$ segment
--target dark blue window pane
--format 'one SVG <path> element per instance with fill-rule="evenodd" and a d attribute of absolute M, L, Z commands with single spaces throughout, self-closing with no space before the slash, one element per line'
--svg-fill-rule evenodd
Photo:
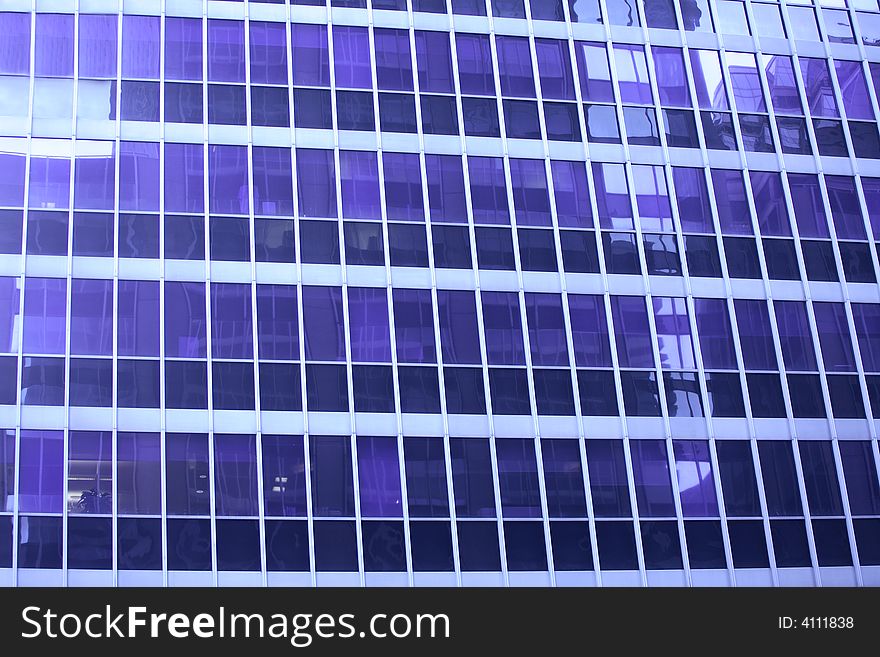
<path fill-rule="evenodd" d="M 463 439 L 450 439 L 456 514 L 459 518 L 495 517 L 496 513 L 491 457 L 487 439 Z"/>
<path fill-rule="evenodd" d="M 501 567 L 500 554 L 498 542 L 498 525 L 493 522 L 459 522 L 457 527 L 460 561 L 462 572 L 483 571 L 500 571 Z"/>
<path fill-rule="evenodd" d="M 635 570 L 639 568 L 637 556 L 634 530 L 631 522 L 606 522 L 596 522 L 597 543 L 600 563 L 603 570 Z"/>
<path fill-rule="evenodd" d="M 646 569 L 652 570 L 682 569 L 682 556 L 677 523 L 673 521 L 642 521 L 641 526 L 641 536 Z"/>
<path fill-rule="evenodd" d="M 739 568 L 767 568 L 769 564 L 764 526 L 761 521 L 751 521 L 739 520 L 728 522 L 728 526 L 734 567 Z"/>
<path fill-rule="evenodd" d="M 123 570 L 162 570 L 162 534 L 161 519 L 155 518 L 119 518 L 117 528 L 117 549 L 118 569 Z"/>
<path fill-rule="evenodd" d="M 447 367 L 444 371 L 444 383 L 447 409 L 447 413 L 476 414 L 484 414 L 486 410 L 486 403 L 484 382 L 482 370 L 473 368 Z"/>
<path fill-rule="evenodd" d="M 350 437 L 333 437 L 311 436 L 309 441 L 313 512 L 316 516 L 331 517 L 354 517 L 354 496 Z"/>
<path fill-rule="evenodd" d="M 715 521 L 685 521 L 685 533 L 688 551 L 689 564 L 692 569 L 719 569 L 727 567 L 720 522 Z"/>
<path fill-rule="evenodd" d="M 19 516 L 18 543 L 18 568 L 60 569 L 62 565 L 63 529 L 61 516 Z"/>
<path fill-rule="evenodd" d="M 316 521 L 314 525 L 314 530 L 316 569 L 320 571 L 336 571 L 349 572 L 358 570 L 357 539 L 355 523 L 343 521 Z"/>
<path fill-rule="evenodd" d="M 67 550 L 68 568 L 77 569 L 108 570 L 112 568 L 113 555 L 112 536 L 112 518 L 94 518 L 72 517 L 68 519 Z"/>
<path fill-rule="evenodd" d="M 216 523 L 217 569 L 223 571 L 257 571 L 261 570 L 259 523 L 255 520 L 218 520 Z"/>
<path fill-rule="evenodd" d="M 405 413 L 440 413 L 439 383 L 437 367 L 399 367 L 398 373 L 401 396 L 401 411 Z"/>
<path fill-rule="evenodd" d="M 443 440 L 439 438 L 428 438 L 406 437 L 404 443 L 407 499 L 410 517 L 449 517 L 449 505 L 446 472 L 446 465 Z"/>
<path fill-rule="evenodd" d="M 309 543 L 308 524 L 304 521 L 290 521 L 266 520 L 266 554 L 267 570 L 271 572 L 286 571 L 309 571 Z M 316 523 L 316 531 L 318 525 L 323 523 Z"/>
<path fill-rule="evenodd" d="M 519 522 L 505 521 L 504 526 L 505 545 L 508 569 L 512 571 L 541 571 L 547 569 L 547 559 L 545 545 L 544 528 L 541 523 L 533 522 Z"/>
<path fill-rule="evenodd" d="M 451 528 L 449 522 L 410 522 L 410 540 L 412 556 L 413 570 L 417 572 L 431 571 L 438 572 L 450 572 L 454 570 Z"/>
<path fill-rule="evenodd" d="M 808 567 L 812 566 L 809 550 L 804 520 L 773 520 L 771 524 L 771 533 L 777 566 L 781 568 L 794 567 Z"/>
<path fill-rule="evenodd" d="M 210 520 L 194 519 L 180 519 L 170 518 L 167 522 L 167 566 L 169 570 L 194 571 L 210 571 L 212 567 L 212 545 L 211 524 Z"/>
<path fill-rule="evenodd" d="M 368 572 L 402 572 L 406 570 L 406 551 L 404 543 L 404 530 L 402 522 L 394 521 L 363 521 L 362 526 L 362 533 L 364 564 L 364 569 Z"/>

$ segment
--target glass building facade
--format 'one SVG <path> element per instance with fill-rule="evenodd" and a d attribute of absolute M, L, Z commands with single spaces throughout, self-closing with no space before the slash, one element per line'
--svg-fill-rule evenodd
<path fill-rule="evenodd" d="M 284 0 L 1 0 L 0 27 L 0 583 L 6 585 L 880 585 L 880 292 L 876 241 L 880 236 L 880 8 L 874 0 Z"/>

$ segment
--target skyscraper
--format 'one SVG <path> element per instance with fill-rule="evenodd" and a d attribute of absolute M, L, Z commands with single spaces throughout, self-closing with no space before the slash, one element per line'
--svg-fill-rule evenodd
<path fill-rule="evenodd" d="M 880 585 L 880 295 L 876 241 L 880 234 L 880 6 L 873 0 L 230 0 L 2 0 L 0 18 L 0 581 L 4 585 Z"/>

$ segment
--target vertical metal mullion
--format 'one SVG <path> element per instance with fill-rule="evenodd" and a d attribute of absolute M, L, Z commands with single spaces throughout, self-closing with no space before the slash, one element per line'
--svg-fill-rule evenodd
<path fill-rule="evenodd" d="M 23 396 L 22 381 L 24 362 L 23 349 L 23 331 L 19 331 L 16 348 L 16 423 L 13 429 L 15 433 L 14 486 L 12 525 L 13 537 L 12 564 L 12 584 L 17 587 L 19 580 L 18 565 L 18 552 L 20 525 L 20 492 L 21 478 L 20 474 L 22 417 Z M 36 15 L 36 0 L 31 0 L 29 53 L 27 131 L 25 139 L 25 180 L 30 181 L 33 152 L 33 105 L 35 89 Z M 19 288 L 18 320 L 24 325 L 24 309 L 27 263 L 27 243 L 30 196 L 30 184 L 25 184 L 22 215 L 22 233 L 19 272 L 16 276 Z M 71 167 L 74 153 L 71 148 Z"/>
<path fill-rule="evenodd" d="M 584 481 L 593 566 L 597 586 L 602 586 L 602 573 L 599 558 L 596 523 L 586 450 L 586 432 L 584 428 L 584 414 L 580 399 L 580 384 L 577 378 L 577 365 L 573 342 L 567 282 L 561 248 L 561 236 L 555 202 L 550 205 L 555 227 L 558 265 L 560 269 L 560 280 L 568 351 L 572 369 L 572 382 L 577 418 L 579 449 Z M 583 162 L 589 190 L 595 190 L 590 163 L 590 153 L 587 128 L 573 33 L 569 5 L 563 1 L 562 5 L 566 19 L 567 34 L 566 45 L 572 72 L 572 78 L 585 161 Z M 601 280 L 605 281 L 605 267 L 598 221 L 597 201 L 594 193 L 588 193 L 591 213 L 592 234 L 596 244 Z M 555 189 L 551 171 L 549 177 L 549 190 L 553 191 L 555 200 Z M 603 285 L 603 290 L 607 290 L 607 285 Z M 618 395 L 619 386 L 615 386 Z"/>

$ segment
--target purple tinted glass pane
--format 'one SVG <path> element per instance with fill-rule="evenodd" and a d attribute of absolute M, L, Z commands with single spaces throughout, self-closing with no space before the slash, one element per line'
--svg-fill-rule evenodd
<path fill-rule="evenodd" d="M 438 290 L 438 312 L 443 360 L 447 364 L 477 364 L 481 362 L 480 348 L 478 332 L 475 300 L 473 292 L 462 290 Z"/>
<path fill-rule="evenodd" d="M 112 512 L 112 433 L 108 431 L 79 431 L 71 430 L 69 434 L 67 496 L 68 513 L 72 515 L 102 513 L 108 514 Z"/>
<path fill-rule="evenodd" d="M 753 230 L 742 172 L 738 170 L 712 169 L 711 174 L 719 220 L 722 233 L 727 234 L 751 235 Z"/>
<path fill-rule="evenodd" d="M 504 172 L 503 158 L 468 156 L 468 163 L 471 197 L 473 212 L 474 222 L 480 224 L 509 224 L 510 220 Z"/>
<path fill-rule="evenodd" d="M 703 363 L 706 369 L 736 369 L 737 365 L 732 332 L 727 305 L 725 299 L 705 298 L 694 299 L 695 316 Z"/>
<path fill-rule="evenodd" d="M 764 99 L 759 72 L 756 63 L 755 55 L 751 53 L 733 53 L 727 52 L 727 64 L 736 108 L 741 112 L 766 112 L 766 105 Z"/>
<path fill-rule="evenodd" d="M 303 149 L 297 149 L 296 156 L 297 189 L 298 193 L 300 215 L 306 217 L 337 217 L 335 173 L 335 168 L 332 150 Z"/>
<path fill-rule="evenodd" d="M 673 179 L 680 224 L 683 231 L 688 232 L 710 233 L 714 232 L 708 190 L 703 169 L 688 167 L 673 167 Z"/>
<path fill-rule="evenodd" d="M 861 358 L 865 370 L 871 372 L 880 372 L 880 304 L 854 303 L 852 307 L 855 329 L 858 340 Z"/>
<path fill-rule="evenodd" d="M 571 325 L 571 329 L 576 365 L 580 367 L 609 367 L 612 361 L 605 305 L 601 295 L 568 294 L 568 300 Z"/>
<path fill-rule="evenodd" d="M 558 226 L 565 227 L 592 228 L 593 224 L 589 188 L 585 162 L 551 160 L 551 173 L 553 184 Z"/>
<path fill-rule="evenodd" d="M 753 171 L 750 175 L 750 180 L 759 227 L 761 234 L 767 236 L 791 236 L 791 228 L 781 182 L 780 174 L 776 172 Z"/>
<path fill-rule="evenodd" d="M 20 336 L 20 293 L 21 280 L 17 277 L 0 276 L 0 315 L 4 319 L 0 324 L 0 353 L 17 353 Z"/>
<path fill-rule="evenodd" d="M 252 157 L 254 188 L 253 192 L 254 196 L 255 214 L 267 216 L 294 216 L 292 177 L 291 152 L 289 148 L 279 148 L 254 146 L 252 150 Z"/>
<path fill-rule="evenodd" d="M 597 517 L 631 517 L 632 513 L 628 485 L 628 469 L 622 440 L 598 440 L 594 439 L 586 441 L 587 460 L 594 511 Z"/>
<path fill-rule="evenodd" d="M 67 157 L 36 156 L 32 154 L 30 162 L 30 169 L 28 181 L 29 193 L 28 205 L 32 208 L 68 208 L 70 196 L 70 173 L 71 163 Z"/>
<path fill-rule="evenodd" d="M 155 212 L 159 210 L 159 144 L 147 142 L 128 142 L 122 141 L 120 145 L 119 156 L 120 161 L 119 184 L 119 206 L 121 210 L 148 211 Z"/>
<path fill-rule="evenodd" d="M 517 293 L 511 292 L 492 292 L 482 291 L 482 307 L 488 364 L 493 365 L 520 365 L 525 364 L 525 357 L 523 344 L 522 321 Z"/>
<path fill-rule="evenodd" d="M 858 195 L 855 186 L 854 178 L 847 176 L 829 176 L 825 176 L 832 218 L 837 237 L 843 239 L 857 239 L 862 240 L 866 239 L 865 225 L 862 217 Z"/>
<path fill-rule="evenodd" d="M 132 281 L 120 280 L 118 284 L 118 355 L 123 356 L 159 356 L 159 319 L 160 302 L 158 281 Z"/>
<path fill-rule="evenodd" d="M 165 143 L 165 210 L 169 212 L 191 212 L 200 213 L 204 212 L 204 147 L 200 144 L 187 144 Z"/>
<path fill-rule="evenodd" d="M 182 18 L 168 16 L 165 23 L 165 78 L 172 80 L 201 80 L 203 76 L 202 37 L 202 23 L 200 19 L 194 18 Z"/>
<path fill-rule="evenodd" d="M 566 439 L 541 439 L 542 462 L 548 507 L 548 514 L 552 517 L 578 517 L 583 518 L 587 516 L 587 509 L 580 449 L 577 441 Z"/>
<path fill-rule="evenodd" d="M 261 438 L 263 480 L 265 515 L 286 517 L 307 516 L 307 508 L 304 451 L 302 436 L 276 435 L 263 434 Z"/>
<path fill-rule="evenodd" d="M 652 347 L 652 340 L 649 327 L 649 322 L 644 297 L 630 296 L 611 296 L 612 313 L 619 367 L 632 367 L 651 368 L 655 367 Z"/>
<path fill-rule="evenodd" d="M 211 283 L 211 292 L 212 356 L 217 358 L 253 359 L 252 297 L 250 284 L 222 283 Z"/>
<path fill-rule="evenodd" d="M 529 439 L 507 439 L 496 440 L 499 484 L 502 506 L 505 517 L 542 517 L 534 440 Z"/>
<path fill-rule="evenodd" d="M 639 513 L 643 517 L 657 517 L 676 516 L 672 491 L 668 460 L 665 441 L 660 440 L 632 440 L 630 444 L 632 455 L 632 468 Z"/>
<path fill-rule="evenodd" d="M 778 369 L 772 336 L 767 305 L 766 301 L 761 299 L 735 299 L 734 305 L 744 365 L 747 370 L 774 370 Z"/>
<path fill-rule="evenodd" d="M 208 80 L 224 82 L 245 82 L 244 22 L 231 20 L 208 19 Z"/>
<path fill-rule="evenodd" d="M 303 298 L 303 311 L 305 342 L 305 355 L 307 360 L 332 361 L 344 361 L 346 356 L 342 296 L 342 288 L 318 286 L 304 286 L 302 290 Z"/>
<path fill-rule="evenodd" d="M 124 14 L 122 24 L 122 76 L 128 78 L 143 78 L 158 79 L 160 75 L 160 30 L 161 20 L 159 16 L 140 16 Z"/>
<path fill-rule="evenodd" d="M 402 513 L 399 461 L 397 439 L 392 437 L 358 437 L 357 442 L 358 477 L 361 515 L 368 517 L 400 517 Z"/>
<path fill-rule="evenodd" d="M 347 218 L 364 219 L 381 219 L 381 211 L 377 155 L 372 151 L 339 151 L 343 216 Z"/>
<path fill-rule="evenodd" d="M 708 441 L 686 440 L 674 440 L 673 447 L 677 479 L 683 517 L 718 517 L 718 510 L 715 484 L 712 474 L 711 458 Z"/>
<path fill-rule="evenodd" d="M 880 486 L 871 441 L 840 441 L 839 446 L 851 512 L 854 515 L 880 515 Z"/>
<path fill-rule="evenodd" d="M 210 207 L 211 213 L 247 214 L 249 206 L 248 191 L 248 150 L 246 146 L 221 145 L 210 145 L 208 153 L 209 157 L 208 164 Z"/>
<path fill-rule="evenodd" d="M 338 87 L 361 88 L 369 89 L 373 87 L 370 62 L 371 58 L 368 29 L 364 27 L 334 26 L 333 35 L 333 42 L 335 81 Z M 294 69 L 298 67 L 295 62 Z"/>
<path fill-rule="evenodd" d="M 653 46 L 652 52 L 657 79 L 659 95 L 661 104 L 665 106 L 682 107 L 691 107 L 691 101 L 684 61 L 683 53 L 680 48 Z"/>
<path fill-rule="evenodd" d="M 820 346 L 822 352 L 823 364 L 826 371 L 855 371 L 856 367 L 849 328 L 843 303 L 819 302 L 814 302 L 813 306 Z M 853 304 L 855 318 L 855 308 L 857 304 Z"/>
<path fill-rule="evenodd" d="M 815 371 L 817 367 L 814 348 L 804 302 L 796 301 L 783 301 L 775 300 L 774 305 L 778 331 L 785 366 L 788 371 Z"/>
<path fill-rule="evenodd" d="M 196 433 L 167 433 L 165 437 L 166 503 L 168 515 L 210 515 L 209 451 L 208 435 Z"/>
<path fill-rule="evenodd" d="M 528 39 L 523 37 L 496 36 L 496 45 L 501 89 L 502 95 L 506 96 L 535 98 L 535 87 L 530 48 Z"/>
<path fill-rule="evenodd" d="M 583 99 L 587 101 L 614 102 L 614 94 L 607 51 L 604 43 L 582 42 L 575 42 L 575 55 L 578 68 L 581 90 Z"/>
<path fill-rule="evenodd" d="M 112 210 L 114 206 L 115 168 L 115 144 L 111 142 L 81 142 L 76 143 L 77 152 L 75 164 L 74 197 L 74 207 L 80 209 L 103 209 Z"/>
<path fill-rule="evenodd" d="M 785 114 L 804 115 L 791 58 L 783 55 L 765 55 L 764 60 L 771 103 L 776 113 Z"/>
<path fill-rule="evenodd" d="M 660 166 L 646 165 L 633 165 L 632 172 L 636 202 L 641 228 L 645 230 L 654 230 L 668 232 L 673 231 L 671 206 L 669 199 L 664 168 Z"/>
<path fill-rule="evenodd" d="M 257 466 L 255 436 L 235 434 L 214 434 L 214 476 L 215 510 L 217 516 L 258 516 L 257 483 Z"/>
<path fill-rule="evenodd" d="M 250 54 L 250 81 L 254 84 L 287 84 L 288 80 L 287 61 L 287 43 L 286 28 L 284 23 L 275 23 L 251 21 L 249 46 Z M 326 52 L 326 36 L 324 40 Z"/>
<path fill-rule="evenodd" d="M 838 117 L 839 113 L 834 95 L 829 68 L 826 59 L 800 57 L 799 61 L 804 82 L 805 92 L 811 114 L 815 117 Z"/>
<path fill-rule="evenodd" d="M 5 172 L 0 180 L 0 206 L 23 207 L 24 200 L 26 160 L 23 152 L 12 151 L 8 152 L 2 152 L 6 148 L 0 144 L 0 171 Z M 11 144 L 14 149 L 16 144 Z"/>
<path fill-rule="evenodd" d="M 25 283 L 23 346 L 24 353 L 35 354 L 61 354 L 65 353 L 66 323 L 65 319 L 67 303 L 67 279 L 27 277 Z"/>
<path fill-rule="evenodd" d="M 462 94 L 495 95 L 495 90 L 491 51 L 489 36 L 485 35 L 457 33 L 455 37 L 456 42 L 460 89 Z"/>
<path fill-rule="evenodd" d="M 15 478 L 15 464 L 16 438 L 14 430 L 0 430 L 0 510 L 8 512 L 14 511 L 15 497 L 15 490 L 14 486 Z"/>
<path fill-rule="evenodd" d="M 71 279 L 71 313 L 70 326 L 71 330 L 70 347 L 71 354 L 92 355 L 111 355 L 113 346 L 113 281 L 94 279 Z"/>
<path fill-rule="evenodd" d="M 164 322 L 165 356 L 185 358 L 205 358 L 207 354 L 206 299 L 206 292 L 204 283 L 165 281 L 165 318 Z"/>
<path fill-rule="evenodd" d="M 871 178 L 863 176 L 862 181 L 863 193 L 871 227 L 875 239 L 880 239 L 880 178 Z"/>
<path fill-rule="evenodd" d="M 452 155 L 425 155 L 425 162 L 428 191 L 428 199 L 432 221 L 442 221 L 460 223 L 466 222 L 468 217 L 461 157 Z"/>
<path fill-rule="evenodd" d="M 646 59 L 643 45 L 625 45 L 615 44 L 613 50 L 618 80 L 618 87 L 621 101 L 625 103 L 633 103 L 648 104 L 653 103 Z"/>
<path fill-rule="evenodd" d="M 624 164 L 593 162 L 592 166 L 599 221 L 601 228 L 619 228 L 630 229 L 634 228 L 632 209 L 629 194 Z"/>
<path fill-rule="evenodd" d="M 296 287 L 292 285 L 258 285 L 256 290 L 257 300 L 257 337 L 260 360 L 299 360 L 299 332 L 297 316 L 297 296 Z"/>
<path fill-rule="evenodd" d="M 695 369 L 696 366 L 686 302 L 685 298 L 671 297 L 660 297 L 654 296 L 652 300 L 653 309 L 661 367 L 665 369 Z"/>
<path fill-rule="evenodd" d="M 848 119 L 858 119 L 875 120 L 861 62 L 842 60 L 835 60 L 835 67 L 838 81 L 840 86 L 841 96 L 846 114 Z"/>
<path fill-rule="evenodd" d="M 564 314 L 561 295 L 555 294 L 525 293 L 525 300 L 532 364 L 536 366 L 568 366 L 569 362 L 565 326 Z"/>
<path fill-rule="evenodd" d="M 295 85 L 330 87 L 329 52 L 327 30 L 327 25 L 295 23 L 291 27 L 293 70 L 293 81 Z M 348 83 L 344 84 L 336 80 L 340 86 L 357 86 Z M 339 40 L 334 31 L 334 44 Z M 337 75 L 341 64 L 337 61 Z"/>
<path fill-rule="evenodd" d="M 829 230 L 821 193 L 818 176 L 814 174 L 799 174 L 789 173 L 788 178 L 791 192 L 792 204 L 800 238 L 829 238 Z"/>
<path fill-rule="evenodd" d="M 20 435 L 19 494 L 19 512 L 50 513 L 63 513 L 64 445 L 62 431 L 49 431 L 21 430 Z"/>
<path fill-rule="evenodd" d="M 389 220 L 424 221 L 424 207 L 420 161 L 419 154 L 383 152 L 383 163 L 386 211 Z"/>
<path fill-rule="evenodd" d="M 449 37 L 447 32 L 416 30 L 415 35 L 416 52 L 419 86 L 419 92 L 448 93 L 454 93 L 454 80 Z"/>
<path fill-rule="evenodd" d="M 390 336 L 386 288 L 370 288 L 348 287 L 349 319 L 352 361 L 363 362 L 391 362 Z"/>
<path fill-rule="evenodd" d="M 117 511 L 121 514 L 146 514 L 157 515 L 161 514 L 161 450 L 159 433 L 148 433 L 118 432 L 117 437 L 117 468 L 116 472 L 117 488 Z"/>
<path fill-rule="evenodd" d="M 73 77 L 74 52 L 74 14 L 59 14 L 37 13 L 36 17 L 35 36 L 36 45 L 35 50 L 34 73 L 38 76 L 50 76 Z M 27 44 L 28 53 L 31 47 Z"/>
<path fill-rule="evenodd" d="M 393 302 L 397 361 L 407 363 L 436 363 L 436 350 L 433 320 L 433 309 L 430 290 L 393 288 Z"/>
<path fill-rule="evenodd" d="M 537 61 L 543 99 L 550 99 L 575 100 L 575 87 L 571 64 L 568 41 L 556 39 L 535 39 L 535 45 Z"/>
<path fill-rule="evenodd" d="M 510 158 L 511 177 L 516 221 L 519 226 L 551 226 L 552 222 L 549 194 L 547 186 L 545 160 Z"/>
<path fill-rule="evenodd" d="M 412 59 L 410 49 L 409 33 L 405 30 L 382 28 L 375 28 L 374 33 L 377 79 L 378 89 L 413 91 Z"/>
<path fill-rule="evenodd" d="M 1 12 L 0 17 L 0 32 L 5 36 L 0 43 L 0 74 L 28 75 L 29 70 L 31 17 L 30 13 L 23 13 Z"/>
<path fill-rule="evenodd" d="M 78 47 L 78 76 L 83 77 L 90 77 L 107 78 L 116 76 L 117 52 L 117 15 L 103 15 L 81 14 L 79 18 Z"/>

